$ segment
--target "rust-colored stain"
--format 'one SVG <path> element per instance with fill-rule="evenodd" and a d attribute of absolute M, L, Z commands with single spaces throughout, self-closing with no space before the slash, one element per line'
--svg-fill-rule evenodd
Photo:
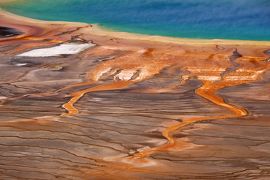
<path fill-rule="evenodd" d="M 269 56 L 263 53 L 267 50 L 267 46 L 223 45 L 208 44 L 204 45 L 192 45 L 155 42 L 124 39 L 112 40 L 112 37 L 99 36 L 91 33 L 91 26 L 84 31 L 85 26 L 53 24 L 48 26 L 32 24 L 28 25 L 22 24 L 10 24 L 11 27 L 19 29 L 26 34 L 18 36 L 0 40 L 0 45 L 4 49 L 0 54 L 12 60 L 3 62 L 0 67 L 7 67 L 2 74 L 0 93 L 0 110 L 3 115 L 0 122 L 0 137 L 4 140 L 0 144 L 3 148 L 2 153 L 16 152 L 13 158 L 18 157 L 23 159 L 11 161 L 2 161 L 13 165 L 14 161 L 19 171 L 28 166 L 37 165 L 31 161 L 40 162 L 40 174 L 48 172 L 44 178 L 69 175 L 78 179 L 130 179 L 146 179 L 152 176 L 159 180 L 165 177 L 188 177 L 185 173 L 191 174 L 200 171 L 199 175 L 203 174 L 205 170 L 199 166 L 193 170 L 194 164 L 203 163 L 198 160 L 185 167 L 187 161 L 191 161 L 188 156 L 204 158 L 203 150 L 212 155 L 218 151 L 205 148 L 200 151 L 191 153 L 186 157 L 181 157 L 181 152 L 189 153 L 187 147 L 192 146 L 175 135 L 199 122 L 225 120 L 231 121 L 252 117 L 249 110 L 244 103 L 240 105 L 232 103 L 220 92 L 245 85 L 249 85 L 256 88 L 248 90 L 257 91 L 255 83 L 259 83 L 270 68 Z M 76 55 L 34 59 L 25 57 L 13 58 L 18 54 L 32 49 L 50 47 L 69 42 L 78 43 L 92 42 L 97 45 Z M 175 94 L 180 94 L 184 88 L 191 89 L 192 97 L 180 97 L 186 100 L 184 105 L 176 103 Z M 107 100 L 102 100 L 103 96 L 89 100 L 88 94 L 100 94 L 96 92 L 108 92 Z M 197 111 L 195 105 L 188 101 L 195 101 L 197 106 L 205 105 L 211 107 L 208 112 Z M 190 109 L 180 115 L 177 110 L 185 106 Z M 231 169 L 223 169 L 228 163 L 218 167 L 232 175 Z M 227 158 L 231 160 L 239 152 L 235 152 L 231 157 L 221 157 L 222 161 Z M 169 153 L 180 152 L 178 159 Z M 165 113 L 166 108 L 174 106 L 169 113 Z M 157 103 L 155 98 L 166 95 Z M 129 100 L 125 99 L 128 93 L 133 95 Z M 211 168 L 211 172 L 216 171 L 216 163 Z M 262 93 L 258 99 L 263 99 L 267 96 Z M 0 22 L 7 26 L 8 22 L 1 19 Z M 240 167 L 237 172 L 242 172 L 244 168 Z M 203 136 L 196 139 L 198 141 L 203 140 Z M 247 153 L 244 157 L 249 157 L 252 153 Z M 42 164 L 42 158 L 46 159 L 46 163 Z M 257 140 L 262 144 L 268 141 Z M 123 100 L 118 102 L 119 94 Z M 256 151 L 254 159 L 258 157 L 258 152 Z M 265 85 L 265 94 L 269 94 Z M 17 162 L 26 164 L 17 166 Z M 167 102 L 167 97 L 173 99 Z M 207 171 L 205 177 L 210 177 Z M 262 121 L 267 125 L 268 120 Z M 165 111 L 159 114 L 160 109 Z M 98 108 L 104 108 L 100 112 Z M 225 177 L 223 173 L 219 177 Z M 113 98 L 114 93 L 118 96 Z"/>
<path fill-rule="evenodd" d="M 132 83 L 129 81 L 118 81 L 113 83 L 96 86 L 92 88 L 89 88 L 84 90 L 78 91 L 76 92 L 71 94 L 72 98 L 65 104 L 63 106 L 68 112 L 67 116 L 68 115 L 74 115 L 78 114 L 78 110 L 74 107 L 74 104 L 87 93 L 94 92 L 104 91 L 115 90 L 122 89 L 128 87 L 129 83 L 130 84 Z"/>
<path fill-rule="evenodd" d="M 97 65 L 88 75 L 89 82 L 78 83 L 67 87 L 69 88 L 93 84 L 97 83 L 102 78 L 106 78 L 113 76 L 114 80 L 110 83 L 106 83 L 72 93 L 72 97 L 63 107 L 68 111 L 67 115 L 75 115 L 79 113 L 78 109 L 74 107 L 74 104 L 78 102 L 86 93 L 102 91 L 108 91 L 124 89 L 133 84 L 142 82 L 148 79 L 154 78 L 165 68 L 171 67 L 188 70 L 190 74 L 184 75 L 181 79 L 179 74 L 180 81 L 186 81 L 191 78 L 194 77 L 202 83 L 201 87 L 195 90 L 195 93 L 199 96 L 218 106 L 228 109 L 230 113 L 218 116 L 208 116 L 188 118 L 183 118 L 180 122 L 166 128 L 162 132 L 163 137 L 167 139 L 167 143 L 160 146 L 151 148 L 135 154 L 127 159 L 141 159 L 146 158 L 155 153 L 161 151 L 168 151 L 175 146 L 176 142 L 173 136 L 174 132 L 192 124 L 199 122 L 211 120 L 218 120 L 243 117 L 247 115 L 248 111 L 244 108 L 232 104 L 226 103 L 222 97 L 216 94 L 218 91 L 224 88 L 243 84 L 258 80 L 261 74 L 267 70 L 268 65 L 261 60 L 265 59 L 261 57 L 245 56 L 239 58 L 240 62 L 245 62 L 233 72 L 222 76 L 230 65 L 229 60 L 230 53 L 228 51 L 224 54 L 213 54 L 207 57 L 206 53 L 193 54 L 180 51 L 180 55 L 176 52 L 173 57 L 168 50 L 162 51 L 152 49 L 148 49 L 142 52 L 136 52 L 132 54 Z M 201 63 L 206 61 L 204 60 L 200 61 L 195 58 L 200 58 L 200 56 L 205 57 L 209 61 L 205 64 Z M 257 66 L 250 67 L 254 59 L 257 63 Z M 217 61 L 223 61 L 219 66 Z"/>

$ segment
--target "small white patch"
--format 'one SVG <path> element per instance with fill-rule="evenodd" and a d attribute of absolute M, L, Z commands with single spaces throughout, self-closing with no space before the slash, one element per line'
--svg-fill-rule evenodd
<path fill-rule="evenodd" d="M 116 50 L 121 49 L 119 47 L 109 46 L 102 46 L 102 48 L 110 50 Z"/>
<path fill-rule="evenodd" d="M 26 66 L 28 64 L 26 63 L 19 63 L 15 64 L 15 66 L 22 67 L 22 66 Z"/>
<path fill-rule="evenodd" d="M 149 143 L 155 144 L 155 146 L 160 146 L 164 144 L 166 144 L 167 140 L 163 139 L 153 139 L 146 141 Z M 147 145 L 147 147 L 148 147 L 148 146 Z"/>
<path fill-rule="evenodd" d="M 151 149 L 149 146 L 145 146 L 136 150 L 138 151 L 136 152 L 141 152 Z"/>
<path fill-rule="evenodd" d="M 110 67 L 108 68 L 104 69 L 106 70 L 100 71 L 95 75 L 95 76 L 94 80 L 97 81 L 104 75 L 107 73 L 108 73 L 113 69 Z"/>
<path fill-rule="evenodd" d="M 196 68 L 198 67 L 194 68 L 192 66 L 191 68 L 187 68 L 188 71 L 193 72 L 222 72 L 226 70 L 225 68 L 210 68 L 212 69 L 208 68 Z"/>
<path fill-rule="evenodd" d="M 127 50 L 134 50 L 132 48 L 121 46 L 102 46 L 101 48 L 109 50 L 124 50 L 122 51 Z"/>
<path fill-rule="evenodd" d="M 225 77 L 225 80 L 232 81 L 249 81 L 256 80 L 257 76 L 255 75 L 251 76 L 229 76 Z"/>
<path fill-rule="evenodd" d="M 182 78 L 183 81 L 189 80 L 190 76 L 186 75 L 183 75 Z"/>
<path fill-rule="evenodd" d="M 129 164 L 131 164 L 136 167 L 147 167 L 156 166 L 157 164 L 158 163 L 153 160 L 148 158 L 143 159 L 143 162 L 142 159 L 138 158 L 134 158 L 136 157 L 132 158 L 126 157 L 127 158 L 123 158 L 119 161 L 121 162 Z"/>
<path fill-rule="evenodd" d="M 145 69 L 141 69 L 139 75 L 139 76 L 135 79 L 139 81 L 142 80 L 146 79 L 149 75 L 149 72 Z"/>
<path fill-rule="evenodd" d="M 76 54 L 85 50 L 91 47 L 95 46 L 95 44 L 89 43 L 81 44 L 72 43 L 68 44 L 62 44 L 58 46 L 47 48 L 35 49 L 18 55 L 16 56 L 25 57 L 48 57 L 64 55 L 69 55 Z"/>
<path fill-rule="evenodd" d="M 147 49 L 143 49 L 136 51 L 140 54 L 143 54 L 147 52 Z"/>
<path fill-rule="evenodd" d="M 198 76 L 196 77 L 200 80 L 216 81 L 221 80 L 221 77 L 219 76 Z"/>
<path fill-rule="evenodd" d="M 96 102 L 100 102 L 104 99 L 100 98 L 92 98 L 92 101 Z"/>
<path fill-rule="evenodd" d="M 0 100 L 4 100 L 8 98 L 4 96 L 0 96 Z"/>
<path fill-rule="evenodd" d="M 120 80 L 127 81 L 131 80 L 133 76 L 136 72 L 136 70 L 124 70 L 119 73 L 120 74 L 115 75 L 114 80 Z"/>

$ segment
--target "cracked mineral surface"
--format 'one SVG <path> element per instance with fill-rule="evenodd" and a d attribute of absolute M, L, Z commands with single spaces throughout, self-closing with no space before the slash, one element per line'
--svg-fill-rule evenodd
<path fill-rule="evenodd" d="M 42 22 L 13 16 L 9 14 L 0 13 L 0 25 L 23 33 L 0 38 L 0 179 L 171 179 L 270 179 L 270 81 L 269 42 L 192 40 L 151 39 L 151 37 L 140 36 L 136 39 L 134 35 L 126 36 L 101 30 L 95 26 L 83 24 Z M 38 49 L 42 49 L 42 56 L 35 54 Z M 46 51 L 54 56 L 43 56 Z M 73 44 L 67 48 L 67 44 Z"/>

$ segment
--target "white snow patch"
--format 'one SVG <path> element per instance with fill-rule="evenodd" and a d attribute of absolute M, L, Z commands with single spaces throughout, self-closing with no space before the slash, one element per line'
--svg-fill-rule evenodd
<path fill-rule="evenodd" d="M 65 55 L 69 55 L 76 54 L 85 50 L 91 47 L 95 46 L 95 44 L 90 43 L 78 44 L 74 43 L 70 43 L 68 44 L 63 44 L 56 46 L 47 48 L 35 49 L 18 55 L 16 56 L 25 57 L 47 57 Z"/>

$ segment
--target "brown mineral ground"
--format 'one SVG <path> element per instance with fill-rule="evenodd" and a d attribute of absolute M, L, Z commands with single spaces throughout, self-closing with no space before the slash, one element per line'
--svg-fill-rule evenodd
<path fill-rule="evenodd" d="M 207 40 L 184 39 L 150 36 L 108 31 L 93 25 L 79 23 L 45 22 L 20 17 L 4 12 L 0 12 L 0 23 L 2 30 L 21 33 L 0 37 L 0 138 L 0 179 L 134 179 L 270 179 L 270 72 L 270 42 L 259 41 Z"/>

